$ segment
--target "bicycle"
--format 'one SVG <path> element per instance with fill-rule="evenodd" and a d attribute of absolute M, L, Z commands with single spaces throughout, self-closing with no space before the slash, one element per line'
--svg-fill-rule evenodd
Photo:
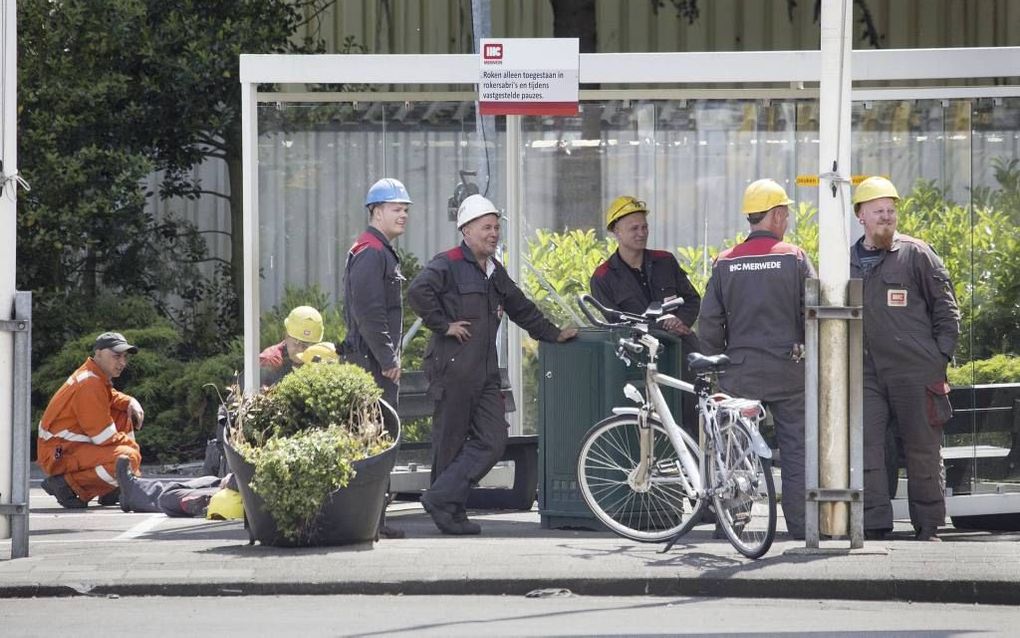
<path fill-rule="evenodd" d="M 654 303 L 642 316 L 609 309 L 587 294 L 578 297 L 581 310 L 593 324 L 609 329 L 628 328 L 630 335 L 618 339 L 616 355 L 629 366 L 633 357 L 645 355 L 636 365 L 646 368 L 644 394 L 629 382 L 623 389 L 625 396 L 638 405 L 614 407 L 612 416 L 594 425 L 581 442 L 577 471 L 578 483 L 584 500 L 601 523 L 620 536 L 640 542 L 669 542 L 666 552 L 676 540 L 699 523 L 710 500 L 719 526 L 735 549 L 748 558 L 759 558 L 768 551 L 775 537 L 777 510 L 775 488 L 771 468 L 771 451 L 758 430 L 766 414 L 761 402 L 711 392 L 714 382 L 730 361 L 724 354 L 711 357 L 693 353 L 686 359 L 697 380 L 692 384 L 657 371 L 660 340 L 653 334 L 654 326 L 683 301 L 677 298 L 664 304 Z M 679 427 L 659 386 L 665 386 L 697 395 L 702 445 Z M 587 306 L 596 308 L 607 320 L 596 319 Z"/>

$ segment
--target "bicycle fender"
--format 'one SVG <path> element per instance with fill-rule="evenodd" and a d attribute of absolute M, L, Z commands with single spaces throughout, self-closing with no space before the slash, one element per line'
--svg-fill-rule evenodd
<path fill-rule="evenodd" d="M 752 447 L 756 455 L 760 458 L 772 459 L 772 450 L 761 435 L 757 427 L 748 425 L 747 429 L 750 435 Z"/>
<path fill-rule="evenodd" d="M 611 411 L 615 415 L 622 415 L 639 416 L 640 412 L 640 408 L 621 406 L 613 407 Z"/>

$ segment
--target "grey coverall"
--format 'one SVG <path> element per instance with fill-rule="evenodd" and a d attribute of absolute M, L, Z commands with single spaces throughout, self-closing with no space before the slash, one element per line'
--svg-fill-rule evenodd
<path fill-rule="evenodd" d="M 702 347 L 707 354 L 725 353 L 733 364 L 719 377 L 719 384 L 728 394 L 762 401 L 773 417 L 780 451 L 783 494 L 782 504 L 788 532 L 795 538 L 804 538 L 805 485 L 804 400 L 804 366 L 793 354 L 794 346 L 804 342 L 804 281 L 815 276 L 815 271 L 803 250 L 765 231 L 755 231 L 742 243 L 721 253 L 716 259 L 701 307 L 698 324 Z"/>
<path fill-rule="evenodd" d="M 652 301 L 664 302 L 679 296 L 684 299 L 684 304 L 672 312 L 689 327 L 693 326 L 698 317 L 701 302 L 701 298 L 674 256 L 667 251 L 645 250 L 641 269 L 642 275 L 649 287 L 648 291 L 641 285 L 629 266 L 621 258 L 618 251 L 596 268 L 590 279 L 591 294 L 606 307 L 634 314 L 643 314 Z M 683 416 L 682 422 L 685 427 L 697 430 L 697 397 L 685 393 L 682 398 Z M 683 361 L 689 353 L 702 351 L 696 333 L 681 336 Z M 682 379 L 692 381 L 692 375 L 685 364 L 680 371 L 663 370 L 672 374 L 679 372 Z"/>
<path fill-rule="evenodd" d="M 369 227 L 354 243 L 348 253 L 344 277 L 344 316 L 347 332 L 340 352 L 345 362 L 357 364 L 371 373 L 384 392 L 383 397 L 395 410 L 398 402 L 398 385 L 382 375 L 382 371 L 399 365 L 399 352 L 402 333 L 402 313 L 401 284 L 404 280 L 400 270 L 399 258 L 386 237 L 375 228 Z"/>
<path fill-rule="evenodd" d="M 886 430 L 892 417 L 896 419 L 907 466 L 910 517 L 915 529 L 934 529 L 943 524 L 945 519 L 944 474 L 940 453 L 943 423 L 951 416 L 946 379 L 946 367 L 955 350 L 959 334 L 959 313 L 948 274 L 940 259 L 925 242 L 897 233 L 892 245 L 866 273 L 857 254 L 863 238 L 851 249 L 851 277 L 863 278 L 864 302 L 864 529 L 892 530 L 892 513 L 886 476 Z"/>
<path fill-rule="evenodd" d="M 429 383 L 429 394 L 436 402 L 432 424 L 433 483 L 428 493 L 431 501 L 453 513 L 463 511 L 471 486 L 479 481 L 501 458 L 508 436 L 496 348 L 497 333 L 503 313 L 538 340 L 555 342 L 560 332 L 521 291 L 498 261 L 494 260 L 488 277 L 464 243 L 458 247 L 437 255 L 410 284 L 407 300 L 433 334 L 426 351 L 423 367 Z M 451 322 L 469 321 L 470 338 L 464 344 L 446 333 Z"/>

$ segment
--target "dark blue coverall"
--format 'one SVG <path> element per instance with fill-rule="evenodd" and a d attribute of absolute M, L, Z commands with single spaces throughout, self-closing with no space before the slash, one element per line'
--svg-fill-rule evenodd
<path fill-rule="evenodd" d="M 615 252 L 595 270 L 590 279 L 591 294 L 606 307 L 634 314 L 643 314 L 653 301 L 664 302 L 679 296 L 683 298 L 684 304 L 671 312 L 692 329 L 698 317 L 701 302 L 701 298 L 674 256 L 667 251 L 645 250 L 641 268 L 641 276 L 648 287 L 647 291 L 639 281 L 628 264 Z M 682 424 L 690 432 L 697 432 L 697 397 L 685 393 L 682 399 Z M 682 343 L 682 362 L 689 353 L 702 351 L 696 334 L 692 333 L 679 337 Z M 694 377 L 683 362 L 681 371 L 662 370 L 669 375 L 679 372 L 682 379 L 690 382 Z"/>
<path fill-rule="evenodd" d="M 371 373 L 384 392 L 383 399 L 396 410 L 398 401 L 398 384 L 381 375 L 383 371 L 398 366 L 402 331 L 402 313 L 401 284 L 404 280 L 400 270 L 399 258 L 386 237 L 374 227 L 369 227 L 354 243 L 348 253 L 344 277 L 344 316 L 347 332 L 341 348 L 341 355 L 344 361 L 358 365 Z"/>
<path fill-rule="evenodd" d="M 932 532 L 945 522 L 944 473 L 940 452 L 943 425 L 951 415 L 945 371 L 958 343 L 960 315 L 947 270 L 933 250 L 923 241 L 897 233 L 889 250 L 883 251 L 877 263 L 867 269 L 862 266 L 859 254 L 862 238 L 851 249 L 851 276 L 863 278 L 864 391 L 864 529 L 888 532 L 893 526 L 886 462 L 887 429 L 894 418 L 907 465 L 909 513 L 915 530 Z"/>
<path fill-rule="evenodd" d="M 804 343 L 804 282 L 816 274 L 802 248 L 784 242 L 768 231 L 753 231 L 744 242 L 722 252 L 715 261 L 702 303 L 698 322 L 701 344 L 707 354 L 726 353 L 732 364 L 719 378 L 720 387 L 728 394 L 762 401 L 774 419 L 780 452 L 783 495 L 782 505 L 788 532 L 796 539 L 804 539 L 805 493 L 805 368 L 793 348 Z"/>
<path fill-rule="evenodd" d="M 410 284 L 407 301 L 433 333 L 425 354 L 424 368 L 429 384 L 429 394 L 436 402 L 432 424 L 433 482 L 427 494 L 430 501 L 454 514 L 463 511 L 470 490 L 501 458 L 508 436 L 496 348 L 496 337 L 503 313 L 538 340 L 555 342 L 560 332 L 521 291 L 498 261 L 491 259 L 491 272 L 488 276 L 466 244 L 437 255 Z M 470 338 L 463 343 L 446 333 L 451 322 L 469 321 Z"/>

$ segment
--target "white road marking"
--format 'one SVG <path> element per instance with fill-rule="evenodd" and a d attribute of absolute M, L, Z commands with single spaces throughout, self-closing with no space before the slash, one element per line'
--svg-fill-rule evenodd
<path fill-rule="evenodd" d="M 114 540 L 130 540 L 138 537 L 157 527 L 163 521 L 168 520 L 164 514 L 160 513 L 156 514 L 152 515 L 113 539 Z"/>

